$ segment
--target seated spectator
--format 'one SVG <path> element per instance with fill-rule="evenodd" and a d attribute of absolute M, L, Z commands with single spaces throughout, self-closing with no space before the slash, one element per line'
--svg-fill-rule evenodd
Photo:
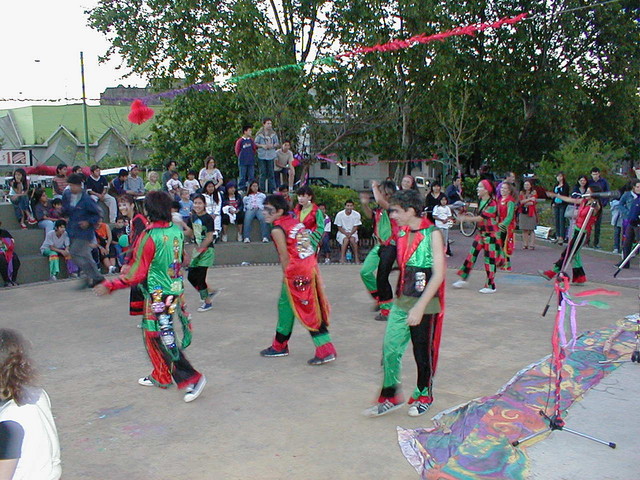
<path fill-rule="evenodd" d="M 221 221 L 221 199 L 220 192 L 216 189 L 213 181 L 208 181 L 204 184 L 202 195 L 204 196 L 206 204 L 206 211 L 212 218 L 214 222 L 214 236 L 217 239 L 222 228 Z"/>
<path fill-rule="evenodd" d="M 84 187 L 93 200 L 97 202 L 102 201 L 108 207 L 109 221 L 110 223 L 114 223 L 117 215 L 117 204 L 116 199 L 107 192 L 108 188 L 108 182 L 106 178 L 100 174 L 102 169 L 97 165 L 90 166 L 91 174 L 84 182 Z"/>
<path fill-rule="evenodd" d="M 244 215 L 244 204 L 242 200 L 242 196 L 237 191 L 235 182 L 229 182 L 226 186 L 225 190 L 222 194 L 222 229 L 223 227 L 222 241 L 227 243 L 227 231 L 228 225 L 233 224 L 237 225 L 237 241 L 242 242 Z"/>
<path fill-rule="evenodd" d="M 244 238 L 244 243 L 250 243 L 250 239 L 253 219 L 257 218 L 260 224 L 262 239 L 263 243 L 269 243 L 269 237 L 268 239 L 269 231 L 266 223 L 263 210 L 264 210 L 264 202 L 266 198 L 266 195 L 260 191 L 258 182 L 254 180 L 249 183 L 247 194 L 243 199 L 245 215 L 243 224 L 244 226 L 243 232 Z"/>
<path fill-rule="evenodd" d="M 183 231 L 186 230 L 186 224 L 180 212 L 181 208 L 180 202 L 176 201 L 172 201 L 171 212 L 172 223 L 180 227 Z"/>
<path fill-rule="evenodd" d="M 117 261 L 118 266 L 121 267 L 125 264 L 125 256 L 123 250 L 123 248 L 120 243 L 120 238 L 123 236 L 127 236 L 127 229 L 124 216 L 119 215 L 116 219 L 115 226 L 111 230 L 111 237 L 112 239 L 110 249 L 112 254 Z"/>
<path fill-rule="evenodd" d="M 148 175 L 148 182 L 144 186 L 145 192 L 162 190 L 162 186 L 159 180 L 159 175 L 156 171 L 151 171 Z"/>
<path fill-rule="evenodd" d="M 184 183 L 184 188 L 188 191 L 190 196 L 192 196 L 199 192 L 201 188 L 201 183 L 195 178 L 197 173 L 193 170 L 189 170 L 187 174 L 187 179 Z"/>
<path fill-rule="evenodd" d="M 29 357 L 28 344 L 16 331 L 2 328 L 0 334 L 0 450 L 0 478 L 19 480 L 37 479 L 58 480 L 61 475 L 60 452 L 58 437 L 49 398 L 45 391 L 35 386 L 36 375 L 32 360 Z"/>
<path fill-rule="evenodd" d="M 51 202 L 51 207 L 48 214 L 49 217 L 55 220 L 58 220 L 63 218 L 62 204 L 62 200 L 59 198 L 54 198 Z"/>
<path fill-rule="evenodd" d="M 219 189 L 224 186 L 222 174 L 218 168 L 216 168 L 216 164 L 215 160 L 213 156 L 208 156 L 205 160 L 205 167 L 200 170 L 198 177 L 200 184 L 204 186 L 208 181 L 212 181 L 214 184 L 216 189 Z"/>
<path fill-rule="evenodd" d="M 326 212 L 326 205 L 322 203 L 318 204 L 318 208 L 324 215 L 324 231 L 321 240 L 320 244 L 320 248 L 318 258 L 318 262 L 324 256 L 324 263 L 326 264 L 330 263 L 331 251 L 330 242 L 332 223 L 330 216 Z"/>
<path fill-rule="evenodd" d="M 169 194 L 177 201 L 180 197 L 180 192 L 184 187 L 182 183 L 179 178 L 179 173 L 176 171 L 172 171 L 170 179 L 166 183 L 166 188 Z"/>
<path fill-rule="evenodd" d="M 362 225 L 360 213 L 354 210 L 354 202 L 348 199 L 345 203 L 345 208 L 336 215 L 334 223 L 338 229 L 336 239 L 341 248 L 341 252 L 340 263 L 346 263 L 346 254 L 349 244 L 353 251 L 353 257 L 355 262 L 359 262 L 358 249 L 358 226 Z"/>
<path fill-rule="evenodd" d="M 67 187 L 67 176 L 68 166 L 64 163 L 60 163 L 56 168 L 56 175 L 52 178 L 52 184 L 54 193 L 53 198 L 61 198 L 63 192 Z"/>
<path fill-rule="evenodd" d="M 8 231 L 0 228 L 0 275 L 4 282 L 5 287 L 18 285 L 16 281 L 20 265 L 20 261 L 18 255 L 14 252 L 15 244 L 14 239 Z"/>
<path fill-rule="evenodd" d="M 129 172 L 129 175 L 125 182 L 124 189 L 126 193 L 135 197 L 144 195 L 145 191 L 144 183 L 142 179 L 139 175 L 139 169 L 137 165 L 132 165 Z"/>
<path fill-rule="evenodd" d="M 49 213 L 51 208 L 49 202 L 46 192 L 43 190 L 38 189 L 34 194 L 34 201 L 36 202 L 33 209 L 35 217 L 38 223 L 38 227 L 45 230 L 45 236 L 54 229 L 55 218 L 51 217 Z"/>
<path fill-rule="evenodd" d="M 115 273 L 116 271 L 115 257 L 110 248 L 112 242 L 111 231 L 107 225 L 100 218 L 95 228 L 95 236 L 97 244 L 97 250 L 99 263 L 103 265 L 109 274 Z"/>
<path fill-rule="evenodd" d="M 126 193 L 125 186 L 128 179 L 129 172 L 125 169 L 120 169 L 116 178 L 112 180 L 110 189 L 110 193 L 116 197 L 120 196 Z"/>
<path fill-rule="evenodd" d="M 179 206 L 180 204 L 179 213 L 182 218 L 184 223 L 186 224 L 188 220 L 191 216 L 191 214 L 193 207 L 193 202 L 190 196 L 190 191 L 185 188 L 180 191 L 180 197 Z"/>
<path fill-rule="evenodd" d="M 64 220 L 57 220 L 54 225 L 54 229 L 46 234 L 45 239 L 40 248 L 41 254 L 49 258 L 49 271 L 50 275 L 49 280 L 57 281 L 60 270 L 60 255 L 65 259 L 68 273 L 72 277 L 77 277 L 78 268 L 71 259 L 71 255 L 69 251 L 70 241 L 66 229 L 67 222 Z"/>
<path fill-rule="evenodd" d="M 282 145 L 276 152 L 276 156 L 274 166 L 275 181 L 277 185 L 281 185 L 288 184 L 289 190 L 293 189 L 295 174 L 295 169 L 293 165 L 294 158 L 291 149 L 291 145 L 289 141 L 285 140 Z"/>
<path fill-rule="evenodd" d="M 167 186 L 167 182 L 173 178 L 173 172 L 177 171 L 177 163 L 175 160 L 171 160 L 166 163 L 167 170 L 163 173 L 161 182 L 162 188 L 166 191 L 168 191 Z M 178 175 L 178 180 L 181 180 L 179 176 Z"/>
<path fill-rule="evenodd" d="M 29 202 L 29 183 L 26 172 L 23 168 L 18 168 L 13 172 L 13 177 L 10 181 L 10 185 L 9 198 L 14 207 L 15 215 L 22 229 L 26 229 L 27 227 L 26 223 L 33 224 L 37 223 L 32 214 Z"/>

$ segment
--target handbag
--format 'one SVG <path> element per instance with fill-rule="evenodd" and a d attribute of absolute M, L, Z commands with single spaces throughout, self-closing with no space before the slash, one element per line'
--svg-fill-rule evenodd
<path fill-rule="evenodd" d="M 575 205 L 571 204 L 566 207 L 564 214 L 564 218 L 569 219 L 575 219 L 577 215 L 577 209 Z"/>

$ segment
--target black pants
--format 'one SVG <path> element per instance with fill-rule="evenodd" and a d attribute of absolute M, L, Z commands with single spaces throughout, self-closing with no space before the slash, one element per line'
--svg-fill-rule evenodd
<path fill-rule="evenodd" d="M 378 299 L 380 303 L 392 300 L 393 296 L 393 290 L 389 280 L 389 276 L 392 270 L 397 254 L 397 249 L 395 245 L 390 245 L 386 246 L 380 246 L 379 251 L 380 262 L 379 263 L 376 274 L 376 280 Z"/>
<path fill-rule="evenodd" d="M 623 252 L 623 258 L 627 258 L 627 257 L 631 252 L 633 248 L 636 243 L 640 238 L 639 233 L 640 227 L 629 224 L 626 228 L 624 233 Z M 624 268 L 629 268 L 630 262 L 627 262 Z"/>
<path fill-rule="evenodd" d="M 188 280 L 191 284 L 196 290 L 200 291 L 208 289 L 206 278 L 208 267 L 190 267 L 188 273 Z"/>
<path fill-rule="evenodd" d="M 14 252 L 12 259 L 13 271 L 10 279 L 8 273 L 8 263 L 3 253 L 0 253 L 0 275 L 4 281 L 6 283 L 10 281 L 15 282 L 17 277 L 20 266 L 20 261 L 17 255 Z"/>

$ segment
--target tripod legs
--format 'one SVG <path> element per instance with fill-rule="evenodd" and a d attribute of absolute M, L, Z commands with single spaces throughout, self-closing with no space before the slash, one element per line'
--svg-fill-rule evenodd
<path fill-rule="evenodd" d="M 550 431 L 561 430 L 593 441 L 611 447 L 609 448 L 615 449 L 617 445 L 613 442 L 608 442 L 578 431 L 566 427 L 563 419 L 557 416 L 553 416 L 551 417 L 545 414 L 541 409 L 538 413 L 549 422 L 549 427 L 542 431 L 534 433 L 516 441 L 512 442 L 512 446 L 517 446 L 525 442 Z"/>

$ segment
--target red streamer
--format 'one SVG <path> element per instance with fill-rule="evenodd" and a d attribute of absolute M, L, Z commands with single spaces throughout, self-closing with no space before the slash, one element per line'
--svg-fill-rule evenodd
<path fill-rule="evenodd" d="M 489 23 L 483 23 L 455 28 L 449 31 L 430 35 L 420 34 L 405 40 L 395 40 L 382 44 L 365 47 L 359 47 L 353 50 L 342 53 L 335 56 L 336 59 L 343 57 L 353 57 L 357 55 L 375 52 L 386 52 L 409 48 L 411 46 L 415 44 L 424 44 L 436 41 L 442 41 L 449 37 L 466 35 L 473 36 L 477 32 L 492 28 L 499 28 L 505 25 L 512 25 L 523 20 L 529 14 L 525 12 L 514 17 L 506 17 L 495 22 Z"/>
<path fill-rule="evenodd" d="M 339 160 L 331 157 L 337 157 L 337 154 L 331 154 L 327 156 L 323 155 L 316 155 L 316 158 L 320 159 L 320 160 L 336 164 L 338 163 L 345 164 L 349 164 L 357 166 L 371 166 L 375 165 L 379 163 L 398 163 L 421 162 L 428 162 L 438 160 L 437 154 L 432 157 L 426 159 L 392 160 L 381 160 L 377 162 L 373 162 L 363 163 L 357 161 Z"/>
<path fill-rule="evenodd" d="M 584 297 L 598 295 L 618 296 L 622 294 L 618 291 L 613 291 L 602 288 L 598 288 L 596 289 L 587 290 L 579 293 L 573 294 L 574 297 Z"/>
<path fill-rule="evenodd" d="M 128 116 L 129 121 L 139 125 L 147 121 L 152 118 L 154 114 L 154 110 L 145 105 L 143 101 L 139 99 L 135 99 L 132 104 L 130 112 Z"/>

